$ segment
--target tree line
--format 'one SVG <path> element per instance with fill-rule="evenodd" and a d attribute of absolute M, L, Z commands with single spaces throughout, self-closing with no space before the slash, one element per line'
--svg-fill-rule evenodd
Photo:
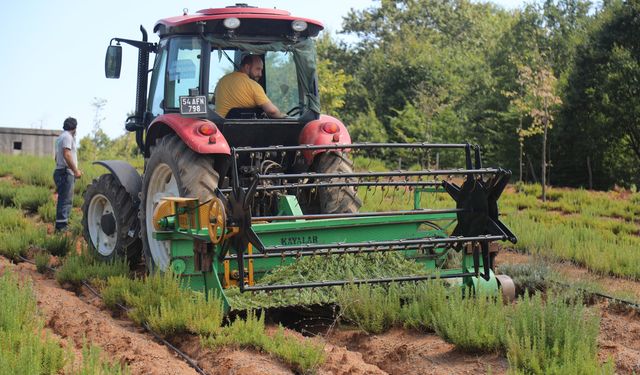
<path fill-rule="evenodd" d="M 357 42 L 348 44 L 326 33 L 318 42 L 319 76 L 323 110 L 342 119 L 348 127 L 354 140 L 373 142 L 469 142 L 481 145 L 487 163 L 511 169 L 516 179 L 562 186 L 577 186 L 596 189 L 608 189 L 614 186 L 633 187 L 640 183 L 640 0 L 605 0 L 598 5 L 585 0 L 546 0 L 528 4 L 517 10 L 509 11 L 490 3 L 478 3 L 465 0 L 381 0 L 377 6 L 363 10 L 353 10 L 343 19 L 343 33 L 357 36 Z"/>

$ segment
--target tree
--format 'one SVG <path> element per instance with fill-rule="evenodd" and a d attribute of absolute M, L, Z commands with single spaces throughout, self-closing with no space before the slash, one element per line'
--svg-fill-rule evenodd
<path fill-rule="evenodd" d="M 567 184 L 605 189 L 615 185 L 628 186 L 640 184 L 640 39 L 636 36 L 640 26 L 640 3 L 636 1 L 609 1 L 596 16 L 585 42 L 578 48 L 574 66 L 567 79 L 565 105 L 561 113 L 562 118 L 558 141 L 563 145 L 561 151 L 564 155 L 559 166 L 562 177 Z"/>
<path fill-rule="evenodd" d="M 517 92 L 508 93 L 515 111 L 520 114 L 521 124 L 518 130 L 518 137 L 521 153 L 523 148 L 525 139 L 537 135 L 543 135 L 541 155 L 542 171 L 541 175 L 542 191 L 542 200 L 546 201 L 547 151 L 547 140 L 548 130 L 553 127 L 554 113 L 562 102 L 557 93 L 557 80 L 548 64 L 544 64 L 534 68 L 524 65 L 518 65 L 518 77 L 517 81 L 520 88 Z M 528 127 L 522 127 L 522 116 L 528 116 L 530 120 Z"/>

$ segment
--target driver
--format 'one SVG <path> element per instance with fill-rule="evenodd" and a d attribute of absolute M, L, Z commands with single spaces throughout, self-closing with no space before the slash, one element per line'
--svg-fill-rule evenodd
<path fill-rule="evenodd" d="M 257 55 L 247 55 L 242 59 L 239 71 L 233 72 L 226 75 L 219 80 L 215 90 L 215 98 L 216 112 L 224 118 L 232 108 L 251 108 L 260 107 L 271 118 L 282 118 L 286 117 L 268 98 L 263 88 L 258 82 L 261 78 L 264 65 L 262 59 Z"/>

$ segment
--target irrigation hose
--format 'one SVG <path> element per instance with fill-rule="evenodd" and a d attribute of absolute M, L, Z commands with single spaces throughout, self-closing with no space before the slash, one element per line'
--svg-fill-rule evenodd
<path fill-rule="evenodd" d="M 152 330 L 150 326 L 145 322 L 142 327 L 152 335 L 164 345 L 172 350 L 200 374 L 203 375 L 208 375 L 203 369 L 199 367 L 197 363 L 193 359 L 166 340 L 159 335 L 159 334 Z M 81 280 L 82 284 L 93 294 L 97 297 L 103 300 L 103 298 L 98 291 L 89 284 L 86 280 Z M 20 255 L 17 257 L 22 261 L 35 265 L 35 262 L 23 257 Z M 129 308 L 120 304 L 116 304 L 122 311 L 127 312 L 129 311 Z M 49 271 L 55 272 L 56 270 L 49 266 L 45 266 Z"/>

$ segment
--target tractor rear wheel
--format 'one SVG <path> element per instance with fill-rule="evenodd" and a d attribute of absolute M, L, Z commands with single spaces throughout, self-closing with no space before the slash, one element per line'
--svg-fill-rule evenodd
<path fill-rule="evenodd" d="M 308 206 L 310 210 L 323 214 L 352 213 L 356 213 L 362 205 L 360 198 L 358 198 L 355 187 L 351 186 L 343 186 L 339 187 L 334 187 L 318 188 L 316 196 L 309 200 L 311 204 Z M 326 152 L 317 156 L 312 166 L 312 172 L 321 173 L 353 173 L 353 165 L 352 161 L 348 159 L 345 153 L 331 152 Z M 344 179 L 327 179 L 323 182 L 329 182 L 333 181 L 337 182 L 344 181 Z M 352 179 L 347 179 L 347 181 L 352 181 Z"/>
<path fill-rule="evenodd" d="M 134 204 L 132 197 L 112 174 L 103 174 L 89 185 L 84 193 L 83 214 L 82 222 L 83 228 L 83 235 L 91 250 L 98 259 L 105 261 L 126 258 L 131 266 L 136 265 L 140 259 L 142 244 L 136 232 L 137 224 L 137 208 Z"/>
<path fill-rule="evenodd" d="M 146 264 L 149 271 L 160 270 L 165 271 L 171 262 L 169 243 L 165 241 L 159 241 L 151 238 L 154 231 L 153 220 L 153 214 L 156 207 L 163 197 L 196 197 L 202 203 L 212 198 L 219 181 L 218 173 L 214 169 L 214 156 L 197 154 L 192 150 L 175 134 L 171 134 L 156 140 L 156 144 L 151 147 L 151 155 L 147 163 L 143 179 L 140 211 L 141 233 Z"/>

